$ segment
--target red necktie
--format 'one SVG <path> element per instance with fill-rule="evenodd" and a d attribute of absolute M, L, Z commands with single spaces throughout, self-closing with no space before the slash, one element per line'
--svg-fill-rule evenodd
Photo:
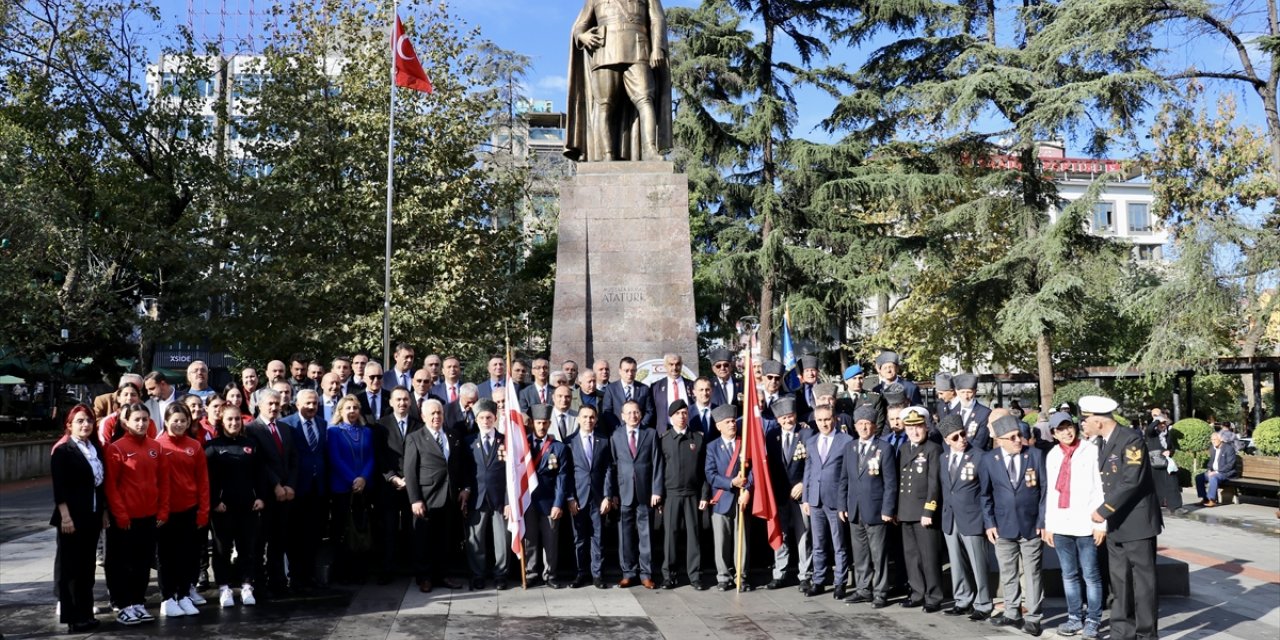
<path fill-rule="evenodd" d="M 283 454 L 283 444 L 275 423 L 276 422 L 272 421 L 268 425 L 270 431 L 276 444 L 279 451 Z"/>
<path fill-rule="evenodd" d="M 448 392 L 450 402 L 455 402 L 457 399 L 456 390 L 456 386 L 450 384 Z"/>

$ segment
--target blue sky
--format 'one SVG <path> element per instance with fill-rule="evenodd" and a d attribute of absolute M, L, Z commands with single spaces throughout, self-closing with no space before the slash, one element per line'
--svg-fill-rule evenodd
<path fill-rule="evenodd" d="M 451 11 L 471 25 L 478 26 L 483 36 L 503 47 L 530 56 L 532 68 L 528 81 L 528 94 L 535 99 L 552 100 L 557 109 L 564 107 L 570 25 L 582 6 L 582 0 L 452 0 Z M 1166 61 L 1171 68 L 1185 68 L 1192 65 L 1214 70 L 1238 69 L 1240 65 L 1234 53 L 1221 38 L 1169 29 L 1157 35 L 1157 44 L 1171 51 Z M 161 8 L 164 19 L 179 24 L 189 23 L 188 6 L 194 6 L 198 13 L 194 20 L 197 31 L 216 32 L 222 21 L 219 11 L 225 5 L 233 13 L 226 19 L 231 29 L 244 28 L 247 18 L 243 15 L 252 7 L 260 12 L 270 5 L 267 0 L 156 0 Z M 798 136 L 821 139 L 827 136 L 813 127 L 830 111 L 831 99 L 812 90 L 799 91 L 799 121 L 795 131 Z M 1262 123 L 1260 102 L 1256 94 L 1237 83 L 1209 84 L 1207 94 L 1211 100 L 1224 90 L 1236 94 L 1241 119 L 1255 125 Z M 854 66 L 861 62 L 870 49 L 857 50 L 837 46 L 834 61 Z M 700 0 L 664 0 L 664 6 L 696 6 Z M 1068 141 L 1068 155 L 1085 155 Z M 406 8 L 401 14 L 407 18 L 412 10 Z"/>

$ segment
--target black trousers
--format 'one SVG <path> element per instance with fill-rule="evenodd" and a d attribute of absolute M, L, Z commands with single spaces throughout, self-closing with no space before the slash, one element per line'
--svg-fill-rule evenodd
<path fill-rule="evenodd" d="M 211 516 L 211 526 L 214 539 L 213 564 L 215 582 L 220 586 L 232 586 L 237 579 L 244 584 L 255 585 L 258 575 L 259 561 L 256 555 L 261 525 L 260 512 L 236 510 L 229 510 L 223 513 L 213 512 Z M 236 565 L 232 567 L 231 556 L 233 548 L 237 553 Z"/>
<path fill-rule="evenodd" d="M 157 540 L 159 564 L 158 569 L 158 579 L 162 599 L 186 597 L 193 585 L 192 581 L 199 569 L 199 540 L 197 535 L 201 530 L 196 527 L 196 506 L 184 511 L 171 513 L 165 525 L 157 529 Z"/>
<path fill-rule="evenodd" d="M 97 543 L 102 527 L 101 514 L 94 515 L 74 522 L 75 532 L 65 535 L 58 527 L 56 559 L 58 600 L 61 604 L 60 622 L 70 624 L 86 622 L 94 618 L 94 606 L 93 589 L 95 584 Z"/>
<path fill-rule="evenodd" d="M 284 557 L 290 537 L 290 503 L 276 501 L 273 496 L 265 500 L 265 507 L 262 513 L 262 521 L 257 559 L 261 562 L 265 550 L 265 572 L 259 572 L 259 575 L 265 577 L 269 586 L 275 590 L 287 586 Z"/>
<path fill-rule="evenodd" d="M 143 604 L 145 600 L 145 594 L 150 578 L 151 567 L 156 551 L 156 521 L 154 516 L 131 519 L 129 529 L 122 529 L 113 518 L 107 531 L 106 558 L 106 575 L 108 588 L 113 605 L 119 608 Z"/>
<path fill-rule="evenodd" d="M 932 606 L 940 606 L 943 599 L 942 578 L 940 552 L 942 542 L 940 529 L 933 527 L 924 527 L 918 522 L 902 522 L 900 526 L 907 578 L 911 593 L 909 597 L 913 600 L 923 599 L 924 604 Z"/>
<path fill-rule="evenodd" d="M 679 539 L 683 532 L 686 548 L 686 570 L 691 583 L 701 579 L 700 516 L 697 506 L 699 499 L 695 496 L 669 496 L 664 503 L 663 523 L 664 531 L 664 579 L 675 580 L 678 573 L 677 561 Z"/>
<path fill-rule="evenodd" d="M 448 572 L 451 555 L 457 552 L 457 544 L 452 534 L 457 527 L 457 513 L 452 503 L 447 503 L 446 506 L 434 509 L 427 509 L 425 518 L 413 518 L 413 561 L 415 580 L 420 582 L 424 580 L 441 581 Z"/>
<path fill-rule="evenodd" d="M 315 585 L 316 568 L 319 549 L 327 528 L 328 514 L 328 505 L 327 498 L 313 493 L 308 495 L 297 495 L 290 503 L 290 524 L 293 531 L 288 542 L 289 578 L 292 587 Z"/>
<path fill-rule="evenodd" d="M 391 574 L 410 565 L 413 555 L 404 553 L 413 546 L 410 541 L 414 539 L 414 526 L 412 512 L 406 490 L 396 490 L 392 484 L 388 482 L 382 485 L 377 503 L 378 519 L 378 542 L 382 573 Z"/>
<path fill-rule="evenodd" d="M 1158 637 L 1158 604 L 1156 582 L 1156 537 L 1148 538 L 1127 542 L 1118 542 L 1109 536 L 1106 541 L 1111 588 L 1114 599 L 1111 609 L 1111 637 L 1116 640 L 1153 639 Z"/>

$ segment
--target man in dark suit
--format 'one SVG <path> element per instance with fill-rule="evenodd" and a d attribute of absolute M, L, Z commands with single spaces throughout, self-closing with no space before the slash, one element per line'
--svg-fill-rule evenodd
<path fill-rule="evenodd" d="M 424 368 L 414 372 L 411 381 L 410 407 L 409 411 L 411 415 L 420 420 L 422 417 L 422 410 L 425 404 L 426 400 L 432 397 L 431 392 L 432 385 L 429 371 Z M 442 404 L 445 402 L 441 400 Z"/>
<path fill-rule="evenodd" d="M 706 456 L 706 477 L 711 489 L 712 528 L 714 543 L 718 586 L 721 591 L 728 591 L 734 588 L 735 579 L 739 579 L 741 592 L 754 590 L 748 580 L 745 535 L 740 548 L 735 534 L 738 521 L 750 500 L 750 492 L 753 486 L 754 474 L 750 469 L 742 473 L 741 439 L 737 438 L 737 406 L 727 404 L 716 408 L 712 415 L 722 436 L 708 448 Z M 735 559 L 740 551 L 743 559 L 740 575 Z"/>
<path fill-rule="evenodd" d="M 438 401 L 430 400 L 424 405 L 424 426 L 408 434 L 404 438 L 403 479 L 407 496 L 414 519 L 414 555 L 415 577 L 421 592 L 428 593 L 433 589 L 433 579 L 455 590 L 463 586 L 457 580 L 445 577 L 456 542 L 453 536 L 457 521 L 459 505 L 468 501 L 470 491 L 465 472 L 468 455 L 467 445 L 444 429 L 443 408 Z M 408 395 L 397 394 L 407 405 Z M 407 417 L 407 408 L 401 415 Z"/>
<path fill-rule="evenodd" d="M 719 348 L 712 351 L 710 357 L 714 379 L 710 379 L 711 394 L 710 403 L 715 405 L 730 404 L 741 405 L 744 389 L 742 376 L 736 374 L 734 370 L 734 357 L 732 352 L 728 349 Z"/>
<path fill-rule="evenodd" d="M 531 407 L 536 404 L 551 404 L 553 388 L 549 384 L 550 367 L 548 359 L 539 358 L 532 361 L 532 372 L 533 382 L 519 392 L 519 400 L 522 413 L 527 415 Z"/>
<path fill-rule="evenodd" d="M 938 420 L 958 410 L 958 403 L 952 374 L 947 372 L 936 373 L 934 386 L 936 395 L 935 415 Z"/>
<path fill-rule="evenodd" d="M 579 374 L 578 386 L 572 390 L 570 409 L 575 412 L 582 406 L 587 405 L 594 406 L 599 414 L 604 404 L 604 394 L 597 384 L 597 374 L 592 370 L 585 370 Z M 603 433 L 612 433 L 612 426 L 597 425 Z"/>
<path fill-rule="evenodd" d="M 599 589 L 608 588 L 602 576 L 603 552 L 601 539 L 603 519 L 614 508 L 610 496 L 616 494 L 612 453 L 608 439 L 595 432 L 599 413 L 594 405 L 579 409 L 577 416 L 577 431 L 568 443 L 573 461 L 574 480 L 567 506 L 574 522 L 574 543 L 577 571 L 572 587 L 579 588 L 591 582 Z"/>
<path fill-rule="evenodd" d="M 955 375 L 952 379 L 958 401 L 955 411 L 961 416 L 966 428 L 966 435 L 972 447 L 979 450 L 990 450 L 994 447 L 990 437 L 989 425 L 991 418 L 991 410 L 976 400 L 977 376 L 965 373 Z"/>
<path fill-rule="evenodd" d="M 799 415 L 808 416 L 818 404 L 815 387 L 819 382 L 820 371 L 818 357 L 813 355 L 805 355 L 800 357 L 798 364 L 800 384 L 794 389 L 795 407 Z"/>
<path fill-rule="evenodd" d="M 686 570 L 691 586 L 701 591 L 707 588 L 701 579 L 700 512 L 706 509 L 709 492 L 705 475 L 705 463 L 706 451 L 702 434 L 689 428 L 689 410 L 684 400 L 676 400 L 667 408 L 670 428 L 660 439 L 660 447 L 663 461 L 665 498 L 663 523 L 664 535 L 664 590 L 678 587 L 677 574 L 678 545 L 682 532 L 686 548 Z"/>
<path fill-rule="evenodd" d="M 654 416 L 652 423 L 658 431 L 659 438 L 663 437 L 667 430 L 669 422 L 667 412 L 667 408 L 677 400 L 685 401 L 687 407 L 693 400 L 692 382 L 682 377 L 683 365 L 681 356 L 674 353 L 669 353 L 664 356 L 666 376 L 653 382 L 649 388 L 653 398 Z"/>
<path fill-rule="evenodd" d="M 766 449 L 777 511 L 783 534 L 783 543 L 774 553 L 773 579 L 766 585 L 767 589 L 777 589 L 786 586 L 793 571 L 804 589 L 810 582 L 811 552 L 809 540 L 809 518 L 803 513 L 801 505 L 804 487 L 804 478 L 808 456 L 807 443 L 813 432 L 810 428 L 797 422 L 794 400 L 785 398 L 775 403 L 773 412 L 779 427 L 765 435 Z"/>
<path fill-rule="evenodd" d="M 340 390 L 339 398 L 346 395 L 355 395 L 364 388 L 363 384 L 354 374 L 351 358 L 344 356 L 338 356 L 331 363 L 331 372 L 337 376 Z"/>
<path fill-rule="evenodd" d="M 463 381 L 461 377 L 461 367 L 460 360 L 456 357 L 451 356 L 444 359 L 441 365 L 441 377 L 432 385 L 431 395 L 439 399 L 446 406 L 457 401 Z M 450 427 L 450 423 L 446 422 L 446 428 Z"/>
<path fill-rule="evenodd" d="M 394 367 L 384 373 L 382 381 L 382 388 L 392 390 L 398 387 L 411 388 L 414 371 L 413 366 L 415 354 L 414 348 L 410 345 L 402 342 L 396 345 L 394 352 Z"/>
<path fill-rule="evenodd" d="M 984 455 L 979 469 L 987 539 L 995 546 L 1005 604 L 1004 613 L 991 618 L 990 623 L 996 626 L 1012 626 L 1034 636 L 1040 635 L 1043 600 L 1041 531 L 1044 525 L 1044 466 L 1041 451 L 1022 445 L 1020 421 L 1010 415 L 1003 415 L 995 420 L 992 425 L 999 447 Z M 1024 603 L 1021 581 L 1025 575 L 1027 591 Z M 1024 617 L 1021 610 L 1025 603 L 1027 611 Z"/>
<path fill-rule="evenodd" d="M 839 496 L 842 506 L 841 519 L 849 525 L 854 571 L 854 590 L 845 601 L 854 603 L 871 601 L 874 608 L 887 607 L 888 585 L 887 524 L 894 520 L 898 490 L 897 466 L 890 445 L 875 438 L 875 415 L 873 409 L 864 406 L 855 411 L 854 419 L 858 440 L 849 443 L 844 458 L 844 470 L 839 479 Z"/>
<path fill-rule="evenodd" d="M 898 354 L 892 351 L 883 351 L 876 357 L 875 365 L 881 381 L 873 388 L 874 392 L 881 393 L 892 384 L 898 384 L 902 387 L 909 406 L 923 406 L 923 398 L 918 387 L 914 382 L 900 377 L 901 365 Z"/>
<path fill-rule="evenodd" d="M 382 564 L 378 584 L 388 584 L 396 567 L 406 566 L 408 559 L 401 555 L 407 538 L 411 537 L 414 524 L 404 476 L 404 451 L 408 436 L 423 427 L 424 422 L 411 413 L 411 392 L 402 386 L 391 392 L 391 411 L 370 426 L 373 432 L 376 472 L 383 482 L 376 492 L 380 524 L 379 531 Z"/>
<path fill-rule="evenodd" d="M 1217 507 L 1218 490 L 1220 483 L 1235 477 L 1239 474 L 1238 461 L 1235 444 L 1235 433 L 1224 429 L 1211 433 L 1211 454 L 1204 470 L 1195 476 L 1196 495 L 1201 499 L 1201 504 L 1206 507 Z"/>
<path fill-rule="evenodd" d="M 942 502 L 941 527 L 947 546 L 951 567 L 952 592 L 955 600 L 953 606 L 944 612 L 951 617 L 968 614 L 969 620 L 980 621 L 989 618 L 993 607 L 987 567 L 989 543 L 986 539 L 978 467 L 985 452 L 976 451 L 969 447 L 963 421 L 958 413 L 950 413 L 939 420 L 939 429 L 948 448 L 941 477 Z"/>
<path fill-rule="evenodd" d="M 266 500 L 262 518 L 262 535 L 257 554 L 260 559 L 265 547 L 266 567 L 265 576 L 272 595 L 278 597 L 288 594 L 288 586 L 284 561 L 286 547 L 290 539 L 288 502 L 294 498 L 297 481 L 297 456 L 291 430 L 280 418 L 282 399 L 279 393 L 273 390 L 264 390 L 259 405 L 259 417 L 248 425 L 247 433 L 257 444 L 258 449 L 264 456 L 268 485 L 273 487 L 274 496 Z"/>
<path fill-rule="evenodd" d="M 552 407 L 546 404 L 535 404 L 529 409 L 533 427 L 529 437 L 529 448 L 532 458 L 531 464 L 537 477 L 537 485 L 532 493 L 530 503 L 525 515 L 525 533 L 523 544 L 526 560 L 526 584 L 531 587 L 543 581 L 553 589 L 563 588 L 564 584 L 559 581 L 559 550 L 560 525 L 566 509 L 573 476 L 572 459 L 565 444 L 550 435 Z"/>
<path fill-rule="evenodd" d="M 491 551 L 495 560 L 492 574 L 497 590 L 508 589 L 507 576 L 510 541 L 505 519 L 509 512 L 506 496 L 506 473 L 503 438 L 496 430 L 496 404 L 487 399 L 475 402 L 475 417 L 477 433 L 466 442 L 472 456 L 467 460 L 466 495 L 464 510 L 467 521 L 466 547 L 468 564 L 472 575 L 471 590 L 483 589 L 486 570 L 486 554 Z"/>
<path fill-rule="evenodd" d="M 650 388 L 635 380 L 637 364 L 634 358 L 627 356 L 619 361 L 619 380 L 608 384 L 604 389 L 605 395 L 605 404 L 604 411 L 610 415 L 614 424 L 621 425 L 625 423 L 621 415 L 623 406 L 629 401 L 636 402 L 641 415 L 640 424 L 645 427 L 652 427 L 654 423 L 653 409 L 654 403 Z"/>
<path fill-rule="evenodd" d="M 802 585 L 804 594 L 811 597 L 823 593 L 828 565 L 832 564 L 836 599 L 845 599 L 849 565 L 845 529 L 840 513 L 844 508 L 845 500 L 840 495 L 839 487 L 844 473 L 845 456 L 850 452 L 851 436 L 835 430 L 832 409 L 819 407 L 814 416 L 816 432 L 805 446 L 812 459 L 805 464 L 802 512 L 811 519 L 812 549 L 812 582 L 808 585 Z"/>
<path fill-rule="evenodd" d="M 383 375 L 381 365 L 375 362 L 370 362 L 365 367 L 365 388 L 356 396 L 360 400 L 362 416 L 366 424 L 371 424 L 379 421 L 383 416 L 391 413 L 390 402 L 390 391 L 382 387 Z"/>
<path fill-rule="evenodd" d="M 847 367 L 843 373 L 843 379 L 846 393 L 846 397 L 838 399 L 836 406 L 836 413 L 852 416 L 857 407 L 865 405 L 872 406 L 877 411 L 877 433 L 883 433 L 887 427 L 887 404 L 884 398 L 883 394 L 864 389 L 864 385 L 866 374 L 861 365 L 854 364 Z"/>
<path fill-rule="evenodd" d="M 627 588 L 635 584 L 638 576 L 641 584 L 648 589 L 655 588 L 651 563 L 651 516 L 662 500 L 664 470 L 655 430 L 641 426 L 641 407 L 638 401 L 632 400 L 621 404 L 622 428 L 616 429 L 611 439 L 612 454 L 616 465 L 616 491 L 613 502 L 620 507 L 619 542 L 622 579 L 617 586 Z M 625 357 L 620 370 L 627 364 Z M 645 387 L 636 383 L 637 390 Z"/>
<path fill-rule="evenodd" d="M 763 392 L 761 396 L 762 409 L 767 417 L 772 418 L 772 413 L 768 411 L 774 402 L 784 396 L 783 379 L 786 370 L 781 362 L 774 360 L 767 360 L 761 366 L 763 381 Z"/>
<path fill-rule="evenodd" d="M 460 386 L 458 393 L 458 400 L 447 404 L 445 411 L 446 428 L 461 439 L 468 439 L 472 437 L 478 432 L 477 421 L 477 406 L 480 400 L 476 385 L 468 382 Z M 491 398 L 484 399 L 492 402 Z"/>
<path fill-rule="evenodd" d="M 706 444 L 720 436 L 711 417 L 712 410 L 720 404 L 714 403 L 714 389 L 713 384 L 708 378 L 700 377 L 693 384 L 693 401 L 689 403 L 690 425 L 691 429 L 703 434 L 703 440 Z"/>
<path fill-rule="evenodd" d="M 899 490 L 897 517 L 901 530 L 904 563 L 911 594 L 902 606 L 908 608 L 922 606 L 925 614 L 940 611 L 943 597 L 941 569 L 941 539 L 936 521 L 940 508 L 940 446 L 927 439 L 926 421 L 922 412 L 908 410 L 902 419 L 908 442 L 898 448 Z"/>
<path fill-rule="evenodd" d="M 295 496 L 289 503 L 289 518 L 293 531 L 287 548 L 290 587 L 296 590 L 306 590 L 315 586 L 316 561 L 327 518 L 326 499 L 327 423 L 319 411 L 319 396 L 315 390 L 303 389 L 298 392 L 296 400 L 298 412 L 279 421 L 289 427 L 297 456 Z"/>
<path fill-rule="evenodd" d="M 1114 599 L 1111 609 L 1111 635 L 1118 640 L 1158 638 L 1158 608 L 1156 578 L 1156 540 L 1163 527 L 1163 519 L 1154 490 L 1149 458 L 1144 440 L 1136 430 L 1118 427 L 1113 415 L 1117 405 L 1113 400 L 1099 396 L 1083 396 L 1079 402 L 1081 412 L 1087 416 L 1082 425 L 1087 436 L 1101 438 L 1099 460 L 1105 503 L 1091 516 L 1095 523 L 1107 522 L 1108 531 L 1106 539 L 1111 589 Z"/>
<path fill-rule="evenodd" d="M 487 367 L 489 378 L 477 386 L 478 394 L 481 399 L 492 399 L 494 390 L 502 388 L 506 383 L 506 369 L 504 359 L 500 356 L 495 355 L 490 357 Z"/>
<path fill-rule="evenodd" d="M 820 383 L 813 386 L 816 403 L 813 410 L 809 411 L 804 417 L 803 423 L 813 429 L 813 416 L 817 406 L 828 406 L 833 407 L 833 418 L 835 422 L 835 430 L 845 433 L 854 433 L 852 415 L 842 412 L 837 408 L 836 387 L 835 383 Z"/>

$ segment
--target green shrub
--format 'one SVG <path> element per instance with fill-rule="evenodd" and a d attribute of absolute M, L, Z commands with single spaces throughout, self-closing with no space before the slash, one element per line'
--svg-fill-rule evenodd
<path fill-rule="evenodd" d="M 1119 426 L 1132 427 L 1132 422 L 1122 415 L 1117 413 L 1112 415 Z"/>
<path fill-rule="evenodd" d="M 1035 425 L 1039 418 L 1038 412 L 1029 412 L 1024 414 L 1023 421 L 1030 425 Z"/>
<path fill-rule="evenodd" d="M 1179 465 L 1188 468 L 1192 468 L 1188 463 L 1195 461 L 1194 468 L 1198 469 L 1208 458 L 1208 451 L 1210 447 L 1210 437 L 1213 432 L 1212 426 L 1205 421 L 1195 418 L 1186 418 L 1172 425 L 1171 430 L 1178 434 L 1177 442 L 1180 450 L 1179 454 L 1185 454 L 1189 458 L 1185 461 L 1175 458 Z"/>
<path fill-rule="evenodd" d="M 1264 455 L 1280 455 L 1280 417 L 1264 420 L 1253 430 L 1253 444 L 1259 454 Z"/>
<path fill-rule="evenodd" d="M 1087 381 L 1078 381 L 1065 384 L 1055 389 L 1053 400 L 1053 406 L 1059 406 L 1064 402 L 1069 402 L 1074 406 L 1078 406 L 1079 398 L 1086 395 L 1105 395 L 1105 393 L 1098 385 L 1093 382 Z"/>

